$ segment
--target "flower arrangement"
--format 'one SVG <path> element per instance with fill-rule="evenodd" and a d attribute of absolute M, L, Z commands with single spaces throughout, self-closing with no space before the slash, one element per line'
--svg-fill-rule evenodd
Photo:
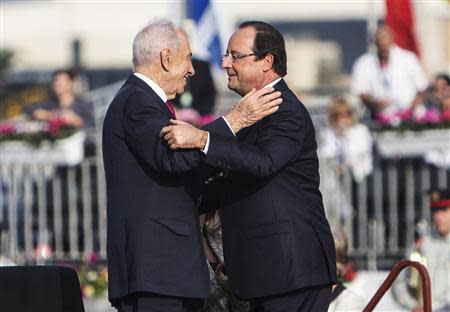
<path fill-rule="evenodd" d="M 77 270 L 81 288 L 83 297 L 86 298 L 101 298 L 105 297 L 108 287 L 108 273 L 106 265 L 99 263 L 96 254 L 92 254 L 86 262 L 83 262 Z"/>
<path fill-rule="evenodd" d="M 374 130 L 380 131 L 393 130 L 404 131 L 409 130 L 414 131 L 418 131 L 432 129 L 445 129 L 450 128 L 450 110 L 442 111 L 442 112 L 434 108 L 417 110 L 408 109 L 391 114 L 389 114 L 382 112 L 377 115 L 377 128 Z"/>
<path fill-rule="evenodd" d="M 44 141 L 54 142 L 55 140 L 67 138 L 76 132 L 77 129 L 61 117 L 55 117 L 45 122 L 11 122 L 7 121 L 0 124 L 0 142 L 11 141 L 22 141 L 37 147 Z"/>

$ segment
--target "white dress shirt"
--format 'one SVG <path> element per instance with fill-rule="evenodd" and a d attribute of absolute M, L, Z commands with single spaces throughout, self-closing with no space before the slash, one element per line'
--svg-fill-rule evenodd
<path fill-rule="evenodd" d="M 138 73 L 134 73 L 134 75 L 144 81 L 162 100 L 165 104 L 167 101 L 167 96 L 161 87 L 159 86 L 152 80 L 146 76 L 142 74 Z"/>
<path fill-rule="evenodd" d="M 362 94 L 369 94 L 376 100 L 386 99 L 390 101 L 390 105 L 384 109 L 384 113 L 394 113 L 409 108 L 417 93 L 426 89 L 428 82 L 418 59 L 413 52 L 402 49 L 395 45 L 390 48 L 389 56 L 389 60 L 386 66 L 381 67 L 378 57 L 376 53 L 367 53 L 358 58 L 355 63 L 353 68 L 351 88 L 353 93 L 359 96 Z"/>

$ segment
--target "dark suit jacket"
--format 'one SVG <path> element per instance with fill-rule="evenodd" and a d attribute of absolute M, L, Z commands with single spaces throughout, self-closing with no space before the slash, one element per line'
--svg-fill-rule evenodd
<path fill-rule="evenodd" d="M 107 249 L 109 276 L 109 296 L 111 300 L 124 296 L 133 292 L 150 292 L 173 296 L 197 298 L 207 297 L 209 290 L 209 278 L 199 230 L 197 205 L 198 193 L 190 173 L 192 168 L 200 164 L 201 156 L 199 151 L 189 150 L 171 151 L 166 143 L 159 135 L 161 128 L 169 123 L 171 113 L 167 106 L 147 84 L 134 75 L 130 75 L 109 106 L 104 122 L 103 131 L 103 155 L 107 186 Z"/>
<path fill-rule="evenodd" d="M 233 289 L 239 297 L 246 299 L 279 294 L 309 286 L 336 283 L 335 248 L 329 225 L 325 217 L 319 185 L 318 162 L 316 151 L 315 131 L 309 114 L 304 106 L 289 89 L 282 79 L 274 88 L 282 92 L 283 102 L 277 112 L 250 127 L 239 132 L 236 139 L 224 122 L 220 119 L 206 127 L 210 132 L 211 141 L 205 163 L 230 171 L 227 178 L 211 182 L 208 197 L 213 200 L 203 204 L 221 208 L 225 266 Z"/>

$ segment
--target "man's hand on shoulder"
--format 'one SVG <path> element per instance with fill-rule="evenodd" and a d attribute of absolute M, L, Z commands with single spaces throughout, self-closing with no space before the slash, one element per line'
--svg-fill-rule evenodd
<path fill-rule="evenodd" d="M 274 88 L 262 88 L 264 89 L 257 90 L 253 89 L 243 97 L 235 107 L 225 117 L 235 134 L 242 129 L 250 126 L 259 121 L 265 117 L 274 113 L 278 110 L 280 104 L 282 103 L 281 92 L 277 91 L 274 92 Z"/>
<path fill-rule="evenodd" d="M 160 136 L 162 137 L 167 141 L 169 145 L 172 150 L 180 148 L 198 148 L 204 150 L 208 135 L 206 131 L 199 129 L 188 123 L 178 120 L 171 120 L 171 125 L 165 127 L 161 129 Z"/>

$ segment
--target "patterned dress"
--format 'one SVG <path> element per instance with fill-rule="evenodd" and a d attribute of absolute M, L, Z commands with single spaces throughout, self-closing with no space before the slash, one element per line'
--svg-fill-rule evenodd
<path fill-rule="evenodd" d="M 206 300 L 204 307 L 201 311 L 204 312 L 245 312 L 249 311 L 249 303 L 238 299 L 232 291 L 225 274 L 223 264 L 224 262 L 222 240 L 222 233 L 219 225 L 213 228 L 209 226 L 209 222 L 206 222 L 203 229 L 203 236 L 207 244 L 205 248 L 209 248 L 214 254 L 219 262 L 217 264 L 208 262 L 210 278 L 211 294 Z"/>

